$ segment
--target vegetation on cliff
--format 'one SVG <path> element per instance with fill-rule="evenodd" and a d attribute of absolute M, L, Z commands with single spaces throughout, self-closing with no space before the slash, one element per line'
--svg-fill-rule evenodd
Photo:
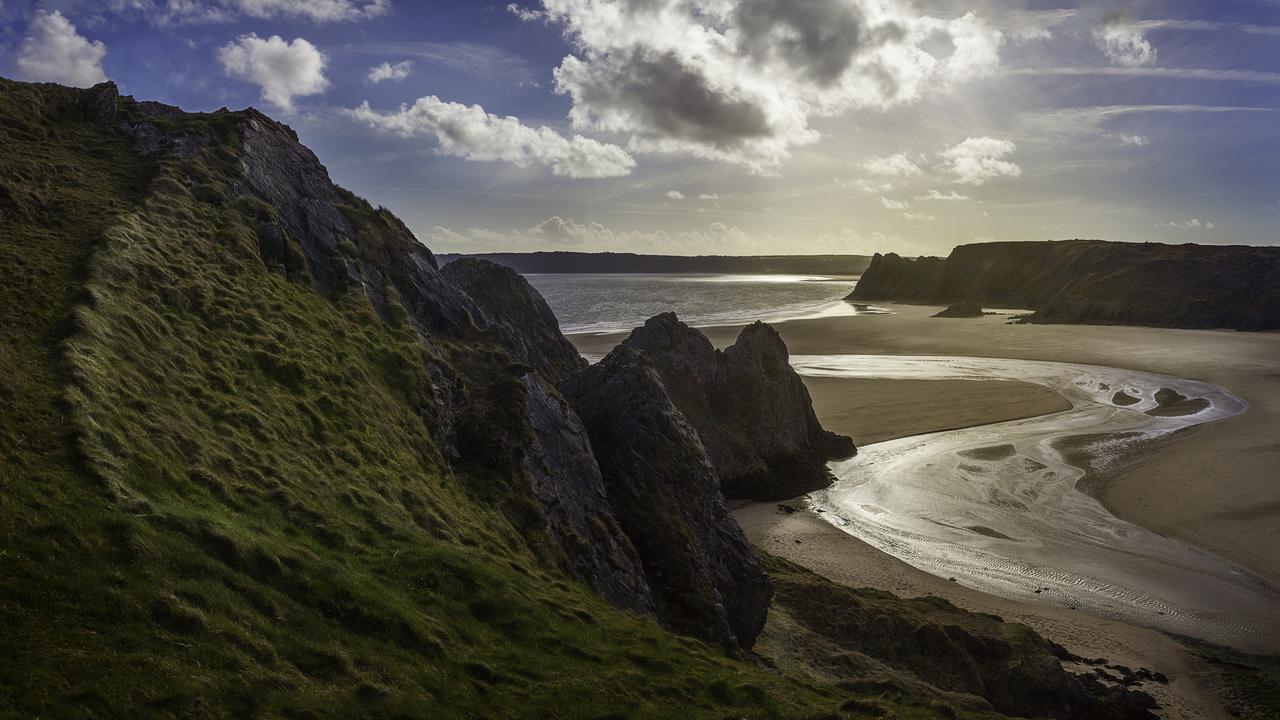
<path fill-rule="evenodd" d="M 978 705 L 955 705 L 920 684 L 909 692 L 840 684 L 807 671 L 678 635 L 656 623 L 642 593 L 665 578 L 638 574 L 639 557 L 599 493 L 604 483 L 581 422 L 535 364 L 552 356 L 515 357 L 479 302 L 440 273 L 433 256 L 391 215 L 332 185 L 319 162 L 288 129 L 253 111 L 194 114 L 118 96 L 110 84 L 86 90 L 0 81 L 0 263 L 10 281 L 0 285 L 0 679 L 0 715 L 8 717 L 349 717 L 640 718 L 996 717 Z M 671 550 L 688 535 L 664 537 Z"/>
<path fill-rule="evenodd" d="M 1241 330 L 1266 330 L 1280 328 L 1280 249 L 1264 247 L 1181 245 L 1070 240 L 1053 242 L 983 243 L 957 246 L 948 258 L 903 258 L 895 254 L 876 255 L 848 299 L 852 301 L 882 300 L 941 305 L 968 303 L 978 306 L 1029 309 L 1034 311 L 1027 321 L 1145 325 L 1187 328 L 1225 328 Z"/>

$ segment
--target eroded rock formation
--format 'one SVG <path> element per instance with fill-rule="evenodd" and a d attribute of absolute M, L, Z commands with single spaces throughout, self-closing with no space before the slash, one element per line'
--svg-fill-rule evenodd
<path fill-rule="evenodd" d="M 833 479 L 825 464 L 829 460 L 852 456 L 856 451 L 851 439 L 823 430 L 816 417 L 808 391 L 789 364 L 786 346 L 773 328 L 759 322 L 745 328 L 731 347 L 718 352 L 703 334 L 679 321 L 671 312 L 650 319 L 623 342 L 622 346 L 640 354 L 660 376 L 677 406 L 697 430 L 710 456 L 726 497 L 771 500 L 789 498 L 828 486 Z"/>
<path fill-rule="evenodd" d="M 495 329 L 504 345 L 515 358 L 531 366 L 554 384 L 561 382 L 572 373 L 586 366 L 586 362 L 560 331 L 555 315 L 542 297 L 525 278 L 509 268 L 486 260 L 463 258 L 445 265 L 442 270 L 444 276 L 473 300 L 483 315 L 485 324 Z"/>
<path fill-rule="evenodd" d="M 642 560 L 660 620 L 676 631 L 723 644 L 750 648 L 766 619 L 772 587 L 754 551 L 727 510 L 717 477 L 697 432 L 671 400 L 659 374 L 637 352 L 622 347 L 600 362 L 573 376 L 562 386 L 587 428 L 616 518 Z"/>

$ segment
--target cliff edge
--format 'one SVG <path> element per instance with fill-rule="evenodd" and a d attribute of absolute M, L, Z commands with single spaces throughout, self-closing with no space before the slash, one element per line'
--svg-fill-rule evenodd
<path fill-rule="evenodd" d="M 1045 322 L 1142 325 L 1165 327 L 1267 330 L 1280 328 L 1280 248 L 1240 246 L 1173 245 L 1082 240 L 986 243 L 957 246 L 947 258 L 904 258 L 894 254 L 876 255 L 847 300 L 860 302 L 874 300 L 943 305 L 970 303 L 983 307 L 1023 308 L 1034 311 L 1027 322 Z"/>

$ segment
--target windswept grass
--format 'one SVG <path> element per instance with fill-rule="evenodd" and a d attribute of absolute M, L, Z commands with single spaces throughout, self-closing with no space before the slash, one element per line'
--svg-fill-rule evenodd
<path fill-rule="evenodd" d="M 160 717 L 685 718 L 953 717 L 952 711 L 893 699 L 874 701 L 745 661 L 661 630 L 651 620 L 617 611 L 543 561 L 527 527 L 537 512 L 519 513 L 523 481 L 484 467 L 450 467 L 437 444 L 433 367 L 467 386 L 495 421 L 517 422 L 520 386 L 505 354 L 489 349 L 443 344 L 429 351 L 406 323 L 380 322 L 356 293 L 331 301 L 312 291 L 303 272 L 278 273 L 263 266 L 250 227 L 267 208 L 229 201 L 227 181 L 237 153 L 226 115 L 182 126 L 209 143 L 196 159 L 155 161 L 136 156 L 124 134 L 88 120 L 70 89 L 0 82 L 1 266 L 0 335 L 0 717 Z"/>

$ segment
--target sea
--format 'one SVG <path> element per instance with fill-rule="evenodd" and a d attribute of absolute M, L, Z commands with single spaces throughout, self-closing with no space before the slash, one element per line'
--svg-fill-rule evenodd
<path fill-rule="evenodd" d="M 758 320 L 773 322 L 796 319 L 887 312 L 874 306 L 849 304 L 843 300 L 856 285 L 857 277 L 833 277 L 798 275 L 672 274 L 529 274 L 526 279 L 541 293 L 557 316 L 563 333 L 600 333 L 630 330 L 656 314 L 671 311 L 693 327 L 740 324 Z"/>

